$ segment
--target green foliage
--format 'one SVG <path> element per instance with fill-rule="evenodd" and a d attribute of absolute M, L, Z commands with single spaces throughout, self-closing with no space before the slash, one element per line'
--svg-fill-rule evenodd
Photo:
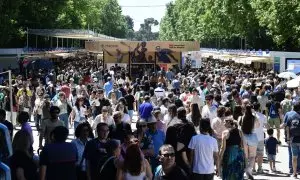
<path fill-rule="evenodd" d="M 135 32 L 135 40 L 142 41 L 146 41 L 157 40 L 158 38 L 158 33 L 156 32 L 152 32 L 152 26 L 157 26 L 159 24 L 158 21 L 153 18 L 146 18 L 148 19 L 144 19 L 144 23 L 140 25 L 140 27 L 139 31 Z"/>
<path fill-rule="evenodd" d="M 167 4 L 167 10 L 161 22 L 159 38 L 162 40 L 197 40 L 201 42 L 202 46 L 213 47 L 234 48 L 240 48 L 240 42 L 242 38 L 243 48 L 260 48 L 277 49 L 294 50 L 298 49 L 300 40 L 300 13 L 300 0 L 287 1 L 277 0 L 177 0 L 173 3 Z"/>
<path fill-rule="evenodd" d="M 132 27 L 128 26 L 128 17 L 124 17 L 117 0 L 0 0 L 0 7 L 1 12 L 0 21 L 0 47 L 25 47 L 26 33 L 27 26 L 30 29 L 86 29 L 95 30 L 99 33 L 120 38 L 124 38 L 133 31 L 133 25 L 131 24 Z M 44 38 L 39 38 L 39 44 Z"/>

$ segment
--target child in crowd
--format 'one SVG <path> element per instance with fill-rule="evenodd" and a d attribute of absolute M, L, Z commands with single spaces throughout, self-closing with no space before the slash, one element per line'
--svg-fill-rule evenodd
<path fill-rule="evenodd" d="M 275 164 L 276 157 L 276 153 L 278 153 L 278 144 L 279 144 L 278 140 L 274 137 L 273 136 L 274 131 L 272 128 L 267 130 L 267 134 L 270 136 L 265 140 L 266 152 L 268 156 L 268 160 L 270 165 L 270 169 L 273 173 L 274 172 L 276 171 Z"/>

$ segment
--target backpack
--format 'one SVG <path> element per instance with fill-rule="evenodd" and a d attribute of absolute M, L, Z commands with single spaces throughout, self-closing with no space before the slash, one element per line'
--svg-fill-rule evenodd
<path fill-rule="evenodd" d="M 278 118 L 279 116 L 277 111 L 276 110 L 275 104 L 273 103 L 272 102 L 270 108 L 269 113 L 269 117 L 272 118 Z"/>
<path fill-rule="evenodd" d="M 300 120 L 296 118 L 296 119 L 291 120 L 290 129 L 290 135 L 293 137 L 300 136 Z"/>

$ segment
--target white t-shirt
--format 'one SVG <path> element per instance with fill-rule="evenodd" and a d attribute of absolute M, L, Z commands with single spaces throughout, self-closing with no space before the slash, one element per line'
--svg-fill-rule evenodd
<path fill-rule="evenodd" d="M 268 124 L 267 123 L 267 118 L 264 114 L 257 112 L 255 112 L 255 115 L 259 122 L 259 127 L 254 130 L 254 131 L 256 134 L 259 141 L 264 141 L 264 125 Z"/>
<path fill-rule="evenodd" d="M 129 115 L 128 114 L 124 114 L 123 119 L 122 117 L 122 122 L 124 122 L 130 124 L 131 124 L 131 119 Z"/>
<path fill-rule="evenodd" d="M 209 107 L 208 105 L 205 105 L 202 110 L 202 118 L 209 118 L 211 123 L 212 123 L 212 120 L 217 117 L 217 107 L 213 105 Z"/>
<path fill-rule="evenodd" d="M 213 156 L 214 152 L 218 153 L 218 147 L 217 140 L 209 135 L 199 134 L 200 135 L 193 136 L 189 144 L 188 148 L 194 150 L 193 169 L 193 173 L 202 174 L 210 174 L 214 173 L 214 158 Z"/>
<path fill-rule="evenodd" d="M 112 116 L 108 116 L 106 120 L 105 121 L 102 114 L 100 114 L 96 116 L 93 123 L 92 128 L 94 130 L 96 130 L 97 125 L 101 122 L 107 123 L 109 125 L 107 126 L 113 125 L 115 124 L 113 119 Z"/>

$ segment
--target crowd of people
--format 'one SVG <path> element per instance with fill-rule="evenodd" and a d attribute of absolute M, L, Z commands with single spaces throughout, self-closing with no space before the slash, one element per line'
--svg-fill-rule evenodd
<path fill-rule="evenodd" d="M 262 168 L 263 158 L 266 152 L 271 172 L 276 173 L 276 155 L 281 144 L 280 132 L 285 131 L 285 140 L 289 148 L 288 152 L 290 173 L 296 178 L 300 163 L 297 156 L 300 152 L 300 89 L 286 89 L 284 79 L 278 78 L 274 72 L 254 71 L 250 67 L 222 62 L 216 60 L 204 61 L 201 69 L 168 70 L 162 69 L 152 74 L 146 74 L 142 77 L 132 78 L 126 69 L 115 66 L 110 69 L 98 68 L 95 61 L 88 59 L 78 61 L 63 61 L 50 70 L 42 69 L 26 76 L 21 73 L 13 77 L 13 100 L 10 102 L 7 76 L 2 76 L 0 96 L 0 122 L 7 127 L 12 141 L 13 153 L 11 157 L 0 156 L 2 161 L 8 164 L 11 169 L 12 179 L 25 180 L 61 180 L 92 180 L 101 179 L 134 180 L 177 180 L 213 180 L 216 175 L 225 180 L 241 180 L 245 177 L 254 180 L 254 173 L 265 173 Z M 33 117 L 39 138 L 39 149 L 33 149 L 34 139 L 32 129 L 29 123 Z M 70 142 L 66 142 L 71 129 L 74 129 L 74 139 Z M 22 127 L 17 132 L 16 127 Z"/>

